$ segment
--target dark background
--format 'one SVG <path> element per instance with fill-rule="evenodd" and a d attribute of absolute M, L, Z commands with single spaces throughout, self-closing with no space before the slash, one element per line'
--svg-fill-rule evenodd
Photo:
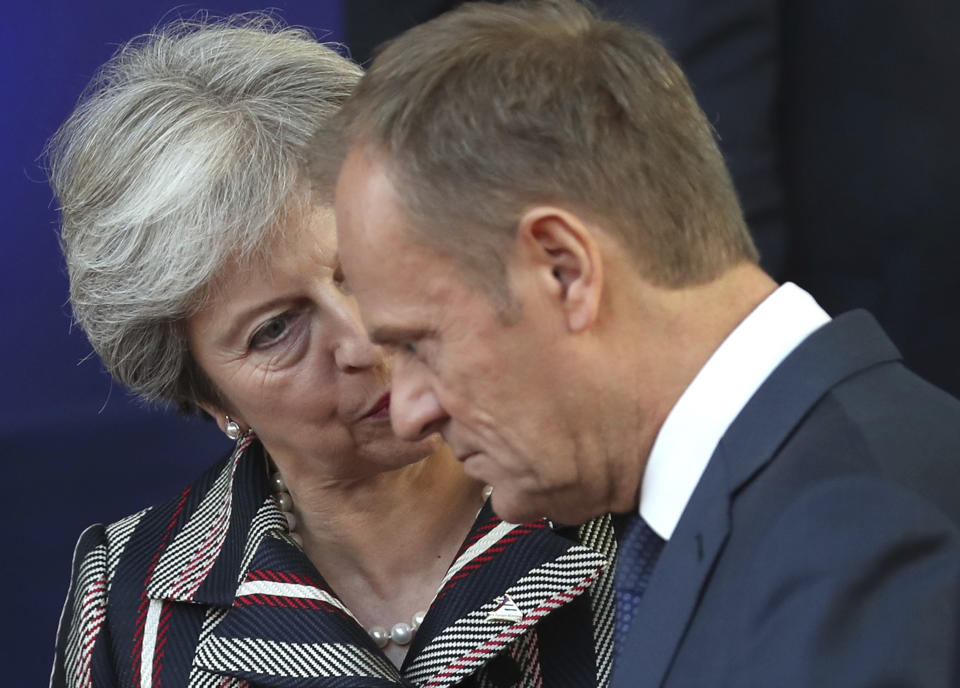
<path fill-rule="evenodd" d="M 960 67 L 960 2 L 947 0 L 593 0 L 606 14 L 643 24 L 657 32 L 687 71 L 702 106 L 716 128 L 766 268 L 779 280 L 791 279 L 809 290 L 831 314 L 865 306 L 879 318 L 914 369 L 955 394 L 960 394 L 960 271 L 956 267 L 960 246 L 960 89 L 955 88 Z M 170 0 L 75 2 L 42 0 L 6 7 L 0 30 L 3 225 L 1 250 L 0 299 L 6 308 L 0 357 L 5 393 L 0 401 L 0 437 L 11 471 L 6 485 L 13 498 L 4 527 L 3 589 L 6 593 L 1 647 L 6 686 L 44 686 L 49 675 L 57 620 L 66 591 L 72 550 L 79 533 L 92 522 L 109 522 L 175 494 L 231 445 L 212 424 L 140 406 L 104 374 L 81 333 L 70 329 L 65 272 L 57 247 L 55 210 L 38 157 L 46 140 L 68 115 L 84 85 L 120 43 L 167 20 L 205 10 L 218 15 L 270 7 L 289 23 L 308 27 L 325 40 L 349 42 L 362 62 L 376 43 L 455 4 L 458 0 L 289 0 L 266 5 L 229 1 L 175 4 Z"/>

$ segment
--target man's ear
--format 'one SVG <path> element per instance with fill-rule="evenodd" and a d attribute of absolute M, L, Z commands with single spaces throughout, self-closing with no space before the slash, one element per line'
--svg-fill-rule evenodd
<path fill-rule="evenodd" d="M 523 253 L 533 267 L 538 280 L 546 287 L 548 294 L 563 306 L 568 328 L 575 332 L 587 329 L 597 318 L 603 285 L 603 262 L 599 244 L 593 230 L 576 214 L 551 206 L 539 206 L 529 210 L 521 217 L 517 229 L 517 238 Z"/>

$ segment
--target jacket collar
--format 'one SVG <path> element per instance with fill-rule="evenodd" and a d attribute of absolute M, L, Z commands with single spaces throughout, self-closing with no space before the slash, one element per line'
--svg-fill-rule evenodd
<path fill-rule="evenodd" d="M 147 597 L 158 600 L 193 603 L 226 608 L 232 606 L 238 584 L 243 580 L 255 554 L 264 538 L 286 533 L 286 519 L 270 495 L 265 460 L 261 446 L 252 435 L 239 441 L 233 453 L 216 474 L 205 492 L 195 497 L 183 525 L 160 554 L 147 585 Z"/>
<path fill-rule="evenodd" d="M 288 538 L 285 518 L 270 495 L 262 447 L 249 439 L 241 442 L 160 556 L 146 590 L 152 599 L 207 605 L 218 622 L 201 639 L 194 662 L 199 671 L 245 679 L 267 686 L 379 686 L 411 682 L 433 686 L 451 686 L 486 663 L 497 651 L 587 590 L 610 565 L 612 533 L 609 517 L 603 517 L 591 526 L 593 548 L 553 529 L 547 521 L 521 525 L 504 523 L 485 504 L 464 542 L 408 652 L 402 675 L 384 656 L 299 547 Z"/>
<path fill-rule="evenodd" d="M 582 535 L 575 538 L 562 535 L 545 520 L 521 525 L 505 523 L 492 513 L 488 503 L 483 509 L 441 586 L 427 616 L 412 645 L 403 668 L 404 678 L 420 685 L 441 687 L 455 684 L 478 669 L 512 641 L 532 628 L 551 612 L 571 602 L 593 585 L 609 566 L 613 554 L 594 541 L 584 544 Z M 608 515 L 599 519 L 600 540 L 612 541 L 612 526 Z"/>

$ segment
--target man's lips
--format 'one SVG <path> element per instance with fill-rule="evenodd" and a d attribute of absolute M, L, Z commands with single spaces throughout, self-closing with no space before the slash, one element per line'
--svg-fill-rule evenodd
<path fill-rule="evenodd" d="M 383 395 L 363 417 L 364 418 L 374 418 L 378 419 L 385 418 L 389 418 L 390 396 L 389 392 Z"/>

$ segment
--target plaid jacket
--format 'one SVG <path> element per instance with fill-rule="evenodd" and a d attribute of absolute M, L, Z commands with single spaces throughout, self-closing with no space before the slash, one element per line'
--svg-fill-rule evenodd
<path fill-rule="evenodd" d="M 178 688 L 294 687 L 479 686 L 486 688 L 589 687 L 608 685 L 612 655 L 614 534 L 609 515 L 574 528 L 555 528 L 545 521 L 521 525 L 503 523 L 484 506 L 449 571 L 399 671 L 387 660 L 287 533 L 285 520 L 270 494 L 260 444 L 247 442 L 172 501 L 140 512 L 108 526 L 92 525 L 80 538 L 74 559 L 72 579 L 59 630 L 51 686 L 87 687 Z M 523 615 L 518 619 L 490 613 L 503 602 L 508 594 Z"/>

